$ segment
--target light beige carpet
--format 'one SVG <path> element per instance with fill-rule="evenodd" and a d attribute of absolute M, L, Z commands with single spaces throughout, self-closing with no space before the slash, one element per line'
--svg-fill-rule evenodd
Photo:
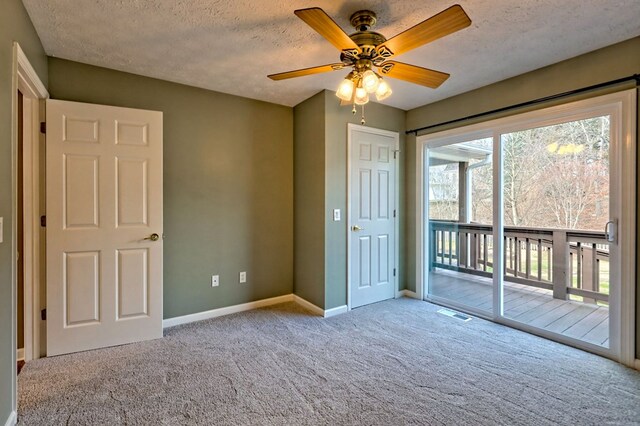
<path fill-rule="evenodd" d="M 465 323 L 436 313 L 438 307 L 417 300 L 403 299 L 374 304 L 325 320 L 311 315 L 292 303 L 167 329 L 164 339 L 29 362 L 19 377 L 19 420 L 24 425 L 403 425 L 411 424 L 482 425 L 571 425 L 640 424 L 640 374 L 609 360 L 479 319 Z"/>

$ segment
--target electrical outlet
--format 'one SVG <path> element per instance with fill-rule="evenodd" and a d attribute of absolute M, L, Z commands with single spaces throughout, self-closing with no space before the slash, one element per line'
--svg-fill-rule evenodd
<path fill-rule="evenodd" d="M 216 287 L 219 286 L 219 275 L 212 275 L 211 284 L 212 287 Z"/>
<path fill-rule="evenodd" d="M 246 283 L 247 279 L 246 272 L 240 272 L 239 277 L 239 282 L 242 283 Z"/>

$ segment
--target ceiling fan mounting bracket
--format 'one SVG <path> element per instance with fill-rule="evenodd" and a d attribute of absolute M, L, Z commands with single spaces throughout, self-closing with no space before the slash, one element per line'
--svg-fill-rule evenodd
<path fill-rule="evenodd" d="M 394 66 L 394 63 L 384 63 L 386 64 L 381 64 L 379 67 L 380 72 L 385 75 L 389 73 Z"/>
<path fill-rule="evenodd" d="M 377 21 L 377 16 L 374 11 L 366 10 L 360 10 L 353 13 L 350 18 L 350 22 L 353 27 L 358 31 L 367 31 L 371 28 L 374 27 Z"/>

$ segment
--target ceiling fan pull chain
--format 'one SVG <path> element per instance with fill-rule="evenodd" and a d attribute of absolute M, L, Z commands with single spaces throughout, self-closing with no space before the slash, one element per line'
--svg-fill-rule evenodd
<path fill-rule="evenodd" d="M 355 115 L 357 111 L 356 109 L 356 105 L 354 102 L 352 110 L 352 114 Z"/>
<path fill-rule="evenodd" d="M 364 125 L 366 123 L 365 118 L 365 111 L 364 113 L 365 108 L 363 104 L 361 107 L 362 113 L 361 121 L 361 125 Z"/>

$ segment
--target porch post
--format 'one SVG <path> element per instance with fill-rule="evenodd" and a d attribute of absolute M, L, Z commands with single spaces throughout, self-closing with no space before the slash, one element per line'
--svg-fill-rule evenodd
<path fill-rule="evenodd" d="M 570 268 L 569 243 L 567 241 L 567 235 L 566 231 L 555 230 L 553 233 L 553 243 L 552 248 L 553 252 L 552 259 L 553 298 L 564 300 L 567 300 L 567 287 L 571 278 L 568 272 Z"/>
<path fill-rule="evenodd" d="M 468 197 L 469 197 L 467 185 L 467 177 L 469 162 L 459 162 L 458 179 L 459 186 L 458 191 L 459 214 L 458 221 L 460 223 L 469 223 L 470 215 Z M 467 233 L 458 232 L 460 246 L 458 252 L 459 253 L 458 266 L 463 266 L 468 267 L 470 263 L 469 260 L 469 251 L 467 241 Z"/>

